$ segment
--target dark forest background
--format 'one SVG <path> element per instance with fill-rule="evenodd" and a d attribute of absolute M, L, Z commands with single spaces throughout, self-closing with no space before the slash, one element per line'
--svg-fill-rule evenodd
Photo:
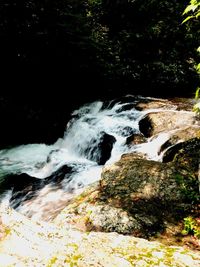
<path fill-rule="evenodd" d="M 0 137 L 0 147 L 6 147 L 12 145 L 39 142 L 51 143 L 63 135 L 66 123 L 72 110 L 85 102 L 94 100 L 111 98 L 127 94 L 138 94 L 148 96 L 170 97 L 177 96 L 193 97 L 198 83 L 198 77 L 194 67 L 199 60 L 196 49 L 198 46 L 200 29 L 198 21 L 182 24 L 183 18 L 182 14 L 189 1 L 149 0 L 26 0 L 0 0 L 0 78 L 1 82 L 0 103 L 0 120 L 1 124 Z"/>

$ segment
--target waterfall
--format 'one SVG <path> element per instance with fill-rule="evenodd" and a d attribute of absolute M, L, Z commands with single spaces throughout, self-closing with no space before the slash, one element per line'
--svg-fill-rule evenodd
<path fill-rule="evenodd" d="M 140 134 L 139 129 L 138 122 L 145 114 L 151 111 L 139 111 L 134 107 L 142 97 L 129 97 L 119 100 L 115 100 L 106 102 L 98 101 L 86 104 L 73 112 L 71 119 L 67 124 L 63 138 L 59 138 L 56 143 L 51 145 L 39 144 L 33 144 L 23 145 L 9 149 L 0 150 L 0 183 L 6 184 L 4 192 L 1 195 L 1 202 L 10 200 L 10 205 L 22 213 L 34 219 L 50 220 L 54 215 L 51 211 L 57 212 L 68 203 L 72 197 L 81 192 L 86 186 L 99 180 L 103 166 L 111 164 L 119 160 L 122 154 L 132 152 L 145 152 L 149 159 L 159 160 L 158 152 L 160 147 L 167 139 L 168 135 L 164 134 L 153 139 L 149 138 L 148 142 L 138 145 L 128 146 L 126 142 L 128 137 L 134 134 Z"/>

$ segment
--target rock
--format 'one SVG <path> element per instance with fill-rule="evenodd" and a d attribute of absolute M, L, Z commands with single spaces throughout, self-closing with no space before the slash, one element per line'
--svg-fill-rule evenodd
<path fill-rule="evenodd" d="M 191 126 L 181 129 L 179 129 L 175 131 L 171 131 L 169 134 L 171 135 L 169 139 L 161 146 L 159 153 L 160 153 L 171 146 L 173 146 L 177 144 L 177 143 L 184 142 L 188 140 L 193 138 L 200 137 L 200 127 L 196 125 L 197 126 L 193 125 L 195 126 Z"/>
<path fill-rule="evenodd" d="M 37 196 L 38 192 L 47 185 L 51 183 L 51 187 L 53 190 L 54 186 L 58 191 L 61 181 L 64 179 L 69 182 L 71 178 L 70 176 L 73 171 L 73 168 L 66 165 L 64 165 L 61 167 L 48 177 L 43 179 L 39 179 L 32 177 L 27 174 L 23 173 L 18 175 L 9 175 L 1 184 L 1 193 L 3 193 L 8 190 L 12 190 L 12 194 L 10 199 L 10 203 L 11 207 L 15 209 L 24 202 L 26 202 Z"/>
<path fill-rule="evenodd" d="M 5 193 L 8 189 L 12 191 L 10 200 L 10 204 L 13 208 L 17 208 L 20 204 L 23 199 L 25 199 L 25 195 L 29 199 L 31 199 L 42 186 L 42 182 L 40 179 L 36 179 L 28 175 L 23 173 L 24 174 L 16 175 L 10 175 L 5 178 L 1 183 L 1 194 Z"/>
<path fill-rule="evenodd" d="M 173 266 L 189 266 L 198 267 L 200 263 L 200 258 L 199 254 L 179 247 L 166 246 L 158 242 L 152 242 L 139 238 L 122 235 L 115 233 L 109 233 L 91 232 L 85 233 L 71 229 L 66 229 L 64 220 L 62 225 L 58 226 L 57 225 L 31 221 L 13 210 L 0 207 L 0 215 L 5 232 L 4 238 L 0 240 L 0 267 L 18 266 L 27 267 L 50 266 L 54 267 L 63 266 L 76 266 L 80 267 L 91 266 L 99 267 L 101 266 L 122 267 L 140 266 L 144 267 L 153 266 L 164 266 L 168 267 Z"/>
<path fill-rule="evenodd" d="M 185 112 L 167 111 L 163 111 L 161 112 L 153 112 L 146 115 L 139 121 L 139 127 L 140 131 L 145 137 L 149 137 L 159 133 L 163 131 L 170 131 L 176 129 L 184 128 L 187 126 L 189 127 L 193 125 L 197 125 L 199 124 L 195 117 L 195 114 L 191 112 Z"/>
<path fill-rule="evenodd" d="M 143 236 L 150 234 L 150 235 L 155 231 L 161 231 L 164 226 L 163 223 L 167 218 L 170 212 L 171 217 L 178 215 L 175 205 L 171 207 L 171 203 L 175 203 L 179 204 L 184 202 L 184 197 L 182 194 L 181 189 L 174 178 L 178 174 L 178 170 L 175 169 L 173 165 L 167 164 L 163 164 L 159 162 L 150 161 L 143 159 L 132 159 L 122 158 L 119 162 L 115 164 L 113 168 L 104 169 L 100 183 L 101 187 L 100 191 L 101 198 L 103 197 L 111 204 L 112 202 L 115 207 L 115 202 L 120 203 L 120 207 L 128 212 L 131 216 L 137 220 L 140 225 L 140 234 Z"/>
<path fill-rule="evenodd" d="M 146 142 L 146 139 L 143 135 L 139 134 L 134 134 L 132 135 L 128 137 L 127 137 L 126 141 L 126 145 L 135 145 L 140 144 Z"/>
<path fill-rule="evenodd" d="M 138 103 L 135 108 L 140 111 L 144 110 L 153 109 L 175 109 L 176 107 L 176 105 L 175 105 L 170 101 L 166 99 L 147 99 L 149 98 L 145 99 Z"/>
<path fill-rule="evenodd" d="M 177 110 L 192 111 L 193 107 L 195 103 L 195 100 L 191 98 L 180 98 L 177 97 L 169 99 L 165 99 L 147 98 L 142 100 L 136 105 L 135 109 L 142 111 L 140 110 L 157 109 L 170 109 Z"/>
<path fill-rule="evenodd" d="M 58 216 L 57 221 L 59 224 L 59 218 L 64 221 L 73 225 L 79 229 L 86 231 L 91 230 L 108 232 L 113 231 L 120 233 L 143 237 L 148 237 L 164 230 L 168 222 L 176 222 L 184 216 L 190 205 L 187 201 L 185 202 L 186 197 L 182 190 L 182 185 L 176 179 L 176 177 L 187 177 L 188 172 L 182 173 L 174 163 L 166 163 L 157 162 L 135 157 L 127 154 L 119 161 L 113 165 L 104 168 L 100 182 L 87 191 L 64 210 L 62 215 Z"/>
<path fill-rule="evenodd" d="M 146 159 L 146 155 L 142 153 L 136 152 L 132 152 L 134 153 L 126 153 L 121 156 L 121 159 L 129 160 L 140 159 Z"/>
<path fill-rule="evenodd" d="M 114 144 L 116 141 L 115 137 L 113 137 L 113 136 L 106 133 L 104 133 L 100 141 L 99 146 L 101 153 L 101 155 L 98 161 L 99 166 L 100 165 L 104 165 L 109 158 L 110 158 L 112 149 Z"/>
<path fill-rule="evenodd" d="M 190 171 L 192 171 L 197 174 L 197 173 L 199 169 L 200 149 L 200 138 L 195 138 L 188 140 L 189 141 L 179 143 L 171 147 L 164 153 L 163 158 L 163 162 L 168 162 L 172 161 L 177 164 L 188 169 L 189 167 Z"/>
<path fill-rule="evenodd" d="M 56 183 L 54 184 L 59 185 L 60 181 L 61 183 L 63 179 L 65 179 L 69 182 L 71 178 L 70 177 L 73 172 L 73 167 L 66 165 L 64 165 L 62 166 L 48 177 L 42 180 L 46 182 L 44 183 L 47 184 L 51 182 L 52 183 Z"/>
<path fill-rule="evenodd" d="M 87 148 L 87 151 L 85 151 L 86 155 L 87 158 L 91 160 L 95 161 L 100 165 L 104 165 L 109 158 L 110 158 L 112 149 L 114 144 L 116 141 L 115 137 L 104 132 L 102 132 L 101 135 L 100 139 L 98 143 L 97 142 L 97 140 L 90 140 L 95 144 L 97 143 L 97 145 L 96 146 L 91 148 Z"/>
<path fill-rule="evenodd" d="M 174 105 L 175 105 L 177 110 L 179 110 L 192 111 L 193 107 L 196 102 L 197 101 L 193 98 L 185 98 L 175 97 L 168 100 L 173 104 Z"/>

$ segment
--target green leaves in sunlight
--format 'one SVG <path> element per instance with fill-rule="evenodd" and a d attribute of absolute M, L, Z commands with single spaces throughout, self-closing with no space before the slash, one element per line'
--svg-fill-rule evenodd
<path fill-rule="evenodd" d="M 191 19 L 198 19 L 200 16 L 200 0 L 191 0 L 190 3 L 185 9 L 183 13 L 183 15 L 185 15 L 189 13 L 192 13 L 192 15 L 190 15 L 184 19 L 182 23 L 184 23 Z"/>
<path fill-rule="evenodd" d="M 184 228 L 182 232 L 183 235 L 186 235 L 191 234 L 198 238 L 200 238 L 200 222 L 199 218 L 196 218 L 196 219 L 190 216 L 189 216 L 185 218 L 184 219 Z"/>

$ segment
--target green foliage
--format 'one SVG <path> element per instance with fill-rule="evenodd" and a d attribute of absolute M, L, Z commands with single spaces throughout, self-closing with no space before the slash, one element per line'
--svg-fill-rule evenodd
<path fill-rule="evenodd" d="M 86 87 L 91 86 L 93 91 L 94 85 L 103 88 L 99 83 L 113 88 L 116 95 L 116 89 L 122 88 L 124 94 L 125 87 L 131 93 L 131 89 L 137 87 L 147 93 L 152 91 L 168 95 L 170 90 L 173 95 L 178 89 L 186 91 L 192 81 L 196 84 L 196 75 L 191 63 L 196 61 L 193 48 L 197 47 L 198 39 L 193 37 L 197 26 L 186 27 L 180 23 L 181 14 L 185 4 L 181 1 L 160 0 L 129 1 L 81 0 L 43 0 L 39 1 L 27 0 L 2 0 L 0 8 L 0 37 L 1 41 L 0 58 L 1 64 L 11 66 L 18 64 L 33 66 L 32 74 L 39 66 L 42 72 L 47 69 L 52 70 L 53 75 L 57 72 L 59 78 L 54 80 L 59 80 L 61 71 L 63 71 L 64 82 L 71 78 L 74 83 L 80 76 L 86 80 Z M 47 70 L 46 81 L 51 76 Z M 19 69 L 19 73 L 24 72 Z"/>
<path fill-rule="evenodd" d="M 189 16 L 188 16 L 184 19 L 182 23 L 184 23 L 192 19 L 192 21 L 199 20 L 200 18 L 200 0 L 191 0 L 190 3 L 185 9 L 183 13 L 183 15 L 188 15 L 189 13 Z M 194 104 L 193 111 L 196 112 L 198 114 L 200 114 L 200 100 L 195 106 Z M 200 87 L 199 89 L 199 86 L 196 90 L 195 97 L 196 100 L 199 100 L 200 99 L 199 94 Z M 200 63 L 197 63 L 195 66 L 196 71 L 199 76 L 200 73 Z M 197 53 L 200 53 L 200 47 L 197 48 Z M 197 34 L 198 36 L 198 31 Z"/>
<path fill-rule="evenodd" d="M 198 103 L 194 105 L 193 110 L 195 112 L 199 115 L 200 113 L 200 100 Z M 195 99 L 198 100 L 200 99 L 200 87 L 198 87 L 195 94 Z"/>
<path fill-rule="evenodd" d="M 190 216 L 185 218 L 184 219 L 184 228 L 182 232 L 183 235 L 186 235 L 191 234 L 198 238 L 200 238 L 200 222 L 198 218 L 196 219 Z"/>
<path fill-rule="evenodd" d="M 82 0 L 71 0 L 67 1 L 59 0 L 43 0 L 39 1 L 27 0 L 16 0 L 10 1 L 6 0 L 2 0 L 0 7 L 0 40 L 1 38 L 0 60 L 2 65 L 14 66 L 21 73 L 28 65 L 33 73 L 40 68 L 42 73 L 47 72 L 47 77 L 50 77 L 49 71 L 52 71 L 52 75 L 56 75 L 60 77 L 62 70 L 68 78 L 72 77 L 77 79 L 77 75 L 86 77 L 91 71 L 95 75 L 99 69 L 95 62 L 96 54 L 96 48 L 91 41 L 91 31 L 87 14 L 86 1 Z M 18 67 L 23 67 L 22 71 Z M 34 76 L 34 79 L 38 78 Z"/>
<path fill-rule="evenodd" d="M 199 87 L 196 89 L 195 98 L 198 102 L 196 102 L 198 103 L 194 105 L 193 109 L 199 116 L 200 112 L 200 87 Z M 200 75 L 200 64 L 199 62 L 196 66 L 196 70 L 199 75 Z M 197 51 L 200 55 L 200 47 L 198 47 Z M 200 15 L 200 10 L 199 13 Z"/>
<path fill-rule="evenodd" d="M 183 13 L 183 15 L 185 15 L 189 13 L 189 14 L 193 14 L 188 16 L 187 16 L 182 23 L 184 23 L 191 19 L 198 19 L 200 16 L 200 0 L 191 0 L 190 3 L 185 9 Z"/>
<path fill-rule="evenodd" d="M 200 87 L 198 87 L 195 94 L 195 99 L 199 99 L 200 91 Z"/>
<path fill-rule="evenodd" d="M 94 31 L 93 38 L 94 42 L 98 45 L 99 49 L 98 59 L 101 65 L 105 67 L 104 72 L 105 77 L 109 80 L 116 81 L 117 86 L 128 87 L 140 86 L 144 88 L 148 84 L 149 89 L 157 90 L 161 93 L 162 89 L 168 93 L 172 88 L 187 87 L 192 78 L 185 78 L 194 74 L 194 70 L 188 58 L 194 58 L 193 52 L 187 53 L 187 47 L 191 47 L 190 51 L 194 50 L 196 41 L 191 40 L 191 32 L 193 30 L 180 25 L 179 17 L 183 10 L 184 4 L 182 3 L 163 0 L 159 2 L 154 0 L 150 1 L 105 1 L 98 1 L 89 1 L 89 5 L 91 24 Z M 176 42 L 171 41 L 176 39 Z"/>

